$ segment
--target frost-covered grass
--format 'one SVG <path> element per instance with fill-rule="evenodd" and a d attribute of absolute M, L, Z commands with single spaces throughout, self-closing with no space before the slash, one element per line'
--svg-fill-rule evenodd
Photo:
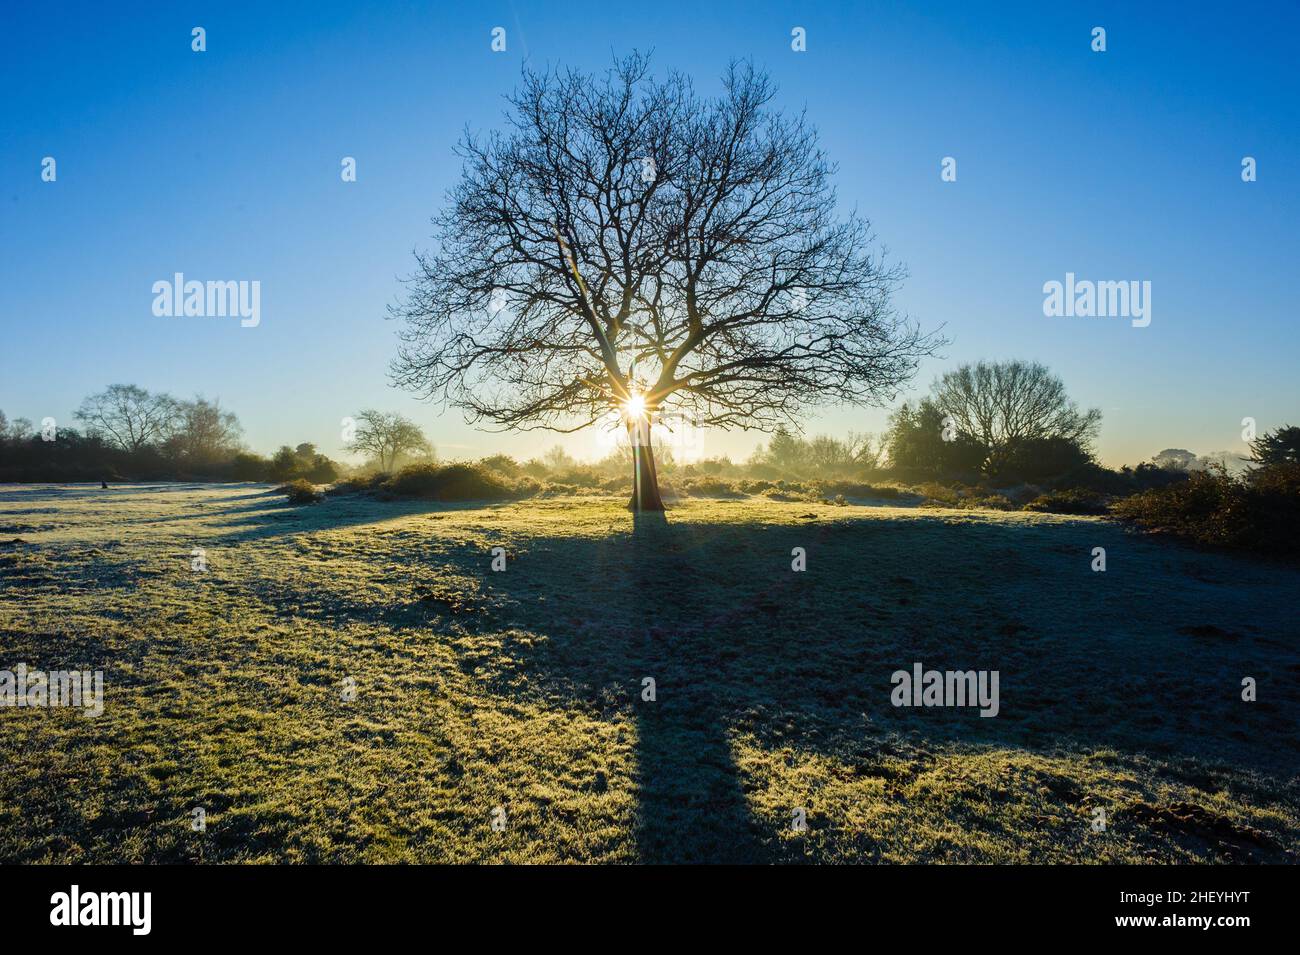
<path fill-rule="evenodd" d="M 0 487 L 0 668 L 104 669 L 107 709 L 97 720 L 64 710 L 0 709 L 0 861 L 603 861 L 1052 862 L 1295 861 L 1300 845 L 1300 655 L 1294 609 L 1300 571 L 1134 535 L 1103 519 L 1030 513 L 826 505 L 757 499 L 683 499 L 663 523 L 634 523 L 621 498 L 539 499 L 509 504 L 456 506 L 344 496 L 297 508 L 263 485 L 72 487 Z M 1000 715 L 981 719 L 975 710 L 893 708 L 890 675 L 919 661 L 932 668 L 1000 671 Z M 791 572 L 791 548 L 806 548 L 808 571 Z M 1258 702 L 1240 701 L 1244 676 L 1258 681 Z M 1107 548 L 1107 572 L 1089 570 L 1096 546 Z M 506 548 L 507 570 L 492 572 L 492 547 Z M 192 808 L 206 808 L 206 832 L 191 831 Z M 191 570 L 193 548 L 204 549 L 207 572 Z M 807 832 L 792 830 L 794 809 L 806 810 Z M 657 700 L 641 700 L 645 677 L 655 679 Z M 1107 831 L 1091 831 L 1096 809 L 1107 811 Z M 505 809 L 505 831 L 491 828 L 493 808 Z"/>

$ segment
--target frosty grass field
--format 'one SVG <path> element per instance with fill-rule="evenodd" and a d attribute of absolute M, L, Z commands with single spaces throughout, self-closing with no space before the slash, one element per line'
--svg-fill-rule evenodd
<path fill-rule="evenodd" d="M 103 669 L 106 711 L 95 720 L 68 709 L 0 708 L 0 862 L 423 861 L 1294 862 L 1300 849 L 1300 737 L 1292 720 L 1300 701 L 1295 605 L 1300 569 L 1186 548 L 1100 519 L 1034 514 L 736 500 L 683 500 L 661 525 L 635 528 L 621 498 L 565 498 L 471 507 L 344 497 L 295 508 L 265 485 L 6 486 L 0 487 L 0 668 Z M 889 675 L 918 661 L 928 668 L 999 670 L 1001 711 L 894 708 Z M 790 571 L 794 546 L 807 548 L 808 572 Z M 1258 702 L 1240 700 L 1244 676 L 1258 681 Z M 507 570 L 491 572 L 491 547 L 506 548 Z M 1107 548 L 1107 572 L 1090 571 L 1095 546 Z M 656 700 L 642 701 L 643 678 L 655 679 Z M 207 572 L 192 570 L 194 548 L 204 549 Z M 205 831 L 191 828 L 195 807 L 206 810 Z M 802 807 L 807 831 L 791 827 Z"/>

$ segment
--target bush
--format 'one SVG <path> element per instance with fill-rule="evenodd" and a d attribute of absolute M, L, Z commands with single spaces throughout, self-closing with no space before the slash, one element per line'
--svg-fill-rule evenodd
<path fill-rule="evenodd" d="M 1100 493 L 1084 488 L 1074 488 L 1062 490 L 1055 490 L 1042 494 L 1024 505 L 1023 509 L 1028 511 L 1077 515 L 1099 515 L 1108 513 L 1107 499 Z"/>
<path fill-rule="evenodd" d="M 990 509 L 1006 511 L 1018 510 L 1018 505 L 1005 495 L 997 493 L 989 494 L 973 494 L 962 498 L 958 503 L 959 507 L 967 509 Z"/>
<path fill-rule="evenodd" d="M 288 482 L 297 479 L 305 479 L 317 483 L 330 483 L 338 478 L 338 469 L 334 462 L 324 455 L 317 452 L 314 445 L 310 443 L 302 443 L 293 448 L 286 445 L 281 447 L 272 458 L 270 462 L 270 476 L 272 480 Z"/>
<path fill-rule="evenodd" d="M 305 475 L 306 479 L 315 483 L 326 484 L 335 481 L 339 476 L 338 466 L 331 460 L 323 455 L 317 455 L 310 468 Z"/>
<path fill-rule="evenodd" d="M 786 502 L 806 501 L 811 502 L 819 501 L 821 497 L 814 491 L 809 490 L 800 485 L 780 482 L 775 486 L 762 491 L 763 496 L 772 500 Z"/>
<path fill-rule="evenodd" d="M 1081 470 L 1092 463 L 1090 454 L 1075 441 L 1059 437 L 1019 441 L 1007 448 L 999 459 L 996 474 L 998 481 L 1007 483 L 1040 482 Z"/>
<path fill-rule="evenodd" d="M 837 497 L 867 499 L 878 499 L 883 498 L 896 499 L 899 494 L 898 489 L 891 487 L 878 487 L 868 483 L 848 481 L 833 481 L 829 482 L 818 482 L 816 486 L 822 494 L 828 497 Z"/>
<path fill-rule="evenodd" d="M 511 456 L 504 454 L 497 454 L 479 460 L 479 466 L 512 479 L 520 477 L 523 473 L 523 467 Z"/>
<path fill-rule="evenodd" d="M 231 480 L 238 481 L 263 482 L 271 479 L 272 463 L 269 459 L 253 453 L 241 452 L 235 455 L 229 466 L 229 475 Z"/>
<path fill-rule="evenodd" d="M 1163 488 L 1186 481 L 1190 472 L 1163 468 L 1153 464 L 1143 462 L 1131 471 L 1126 467 L 1121 469 L 1120 474 L 1128 477 L 1131 484 L 1130 490 L 1136 491 Z"/>
<path fill-rule="evenodd" d="M 513 482 L 514 496 L 520 498 L 533 496 L 539 493 L 542 489 L 542 484 L 533 478 L 524 476 L 519 478 Z"/>
<path fill-rule="evenodd" d="M 323 495 L 319 492 L 313 484 L 303 479 L 296 479 L 281 486 L 278 490 L 287 495 L 290 504 L 309 504 L 316 503 L 323 499 Z"/>
<path fill-rule="evenodd" d="M 691 496 L 721 498 L 734 498 L 743 496 L 744 492 L 739 490 L 730 482 L 724 480 L 696 479 L 691 481 L 683 483 L 681 487 L 682 492 Z"/>
<path fill-rule="evenodd" d="M 451 464 L 447 465 L 421 464 L 404 468 L 383 484 L 383 490 L 392 496 L 440 501 L 502 500 L 520 496 L 516 487 L 508 483 L 501 477 L 476 465 L 466 464 Z"/>
<path fill-rule="evenodd" d="M 324 492 L 329 496 L 379 491 L 391 475 L 384 472 L 378 472 L 373 474 L 355 476 L 335 483 Z"/>
<path fill-rule="evenodd" d="M 580 467 L 571 467 L 555 473 L 552 480 L 558 483 L 590 488 L 599 486 L 602 481 L 601 476 L 588 468 Z"/>
<path fill-rule="evenodd" d="M 948 505 L 955 505 L 958 501 L 960 496 L 957 490 L 936 482 L 931 481 L 918 486 L 917 491 L 931 502 Z"/>
<path fill-rule="evenodd" d="M 1219 469 L 1191 473 L 1187 480 L 1166 487 L 1144 491 L 1116 504 L 1113 512 L 1150 530 L 1169 533 L 1197 543 L 1240 549 L 1271 556 L 1300 556 L 1300 465 L 1286 464 L 1254 471 L 1245 480 L 1234 478 Z"/>

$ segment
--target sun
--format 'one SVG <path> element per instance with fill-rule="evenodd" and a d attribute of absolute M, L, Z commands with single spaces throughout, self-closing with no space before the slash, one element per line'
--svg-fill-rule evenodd
<path fill-rule="evenodd" d="M 629 396 L 622 404 L 623 413 L 626 418 L 639 420 L 646 416 L 646 403 L 644 394 L 633 392 Z"/>

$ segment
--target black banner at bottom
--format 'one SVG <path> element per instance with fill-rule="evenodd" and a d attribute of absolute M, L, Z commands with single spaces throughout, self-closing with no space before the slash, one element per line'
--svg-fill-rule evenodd
<path fill-rule="evenodd" d="M 0 870 L 7 924 L 18 933 L 111 937 L 127 943 L 197 939 L 217 943 L 248 938 L 341 943 L 371 939 L 377 933 L 467 918 L 495 939 L 510 933 L 578 938 L 600 933 L 653 929 L 687 920 L 743 935 L 776 932 L 786 920 L 805 937 L 819 928 L 874 934 L 907 925 L 936 940 L 977 930 L 986 938 L 1005 938 L 1051 931 L 1067 937 L 1110 935 L 1187 937 L 1192 932 L 1227 943 L 1261 927 L 1276 932 L 1294 920 L 1285 910 L 1295 890 L 1295 867 L 1151 867 L 851 867 L 811 871 L 621 868 L 598 872 L 577 869 L 380 867 L 8 867 Z"/>

